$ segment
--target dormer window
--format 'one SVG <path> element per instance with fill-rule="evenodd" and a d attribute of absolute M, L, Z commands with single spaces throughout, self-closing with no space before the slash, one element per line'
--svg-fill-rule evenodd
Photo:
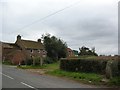
<path fill-rule="evenodd" d="M 33 53 L 33 50 L 31 50 L 31 53 Z"/>

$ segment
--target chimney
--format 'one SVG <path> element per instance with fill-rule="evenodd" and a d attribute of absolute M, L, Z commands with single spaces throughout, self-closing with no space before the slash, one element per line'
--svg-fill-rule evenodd
<path fill-rule="evenodd" d="M 21 40 L 21 36 L 19 34 L 17 37 L 17 40 Z"/>
<path fill-rule="evenodd" d="M 41 39 L 38 39 L 38 42 L 41 43 Z"/>

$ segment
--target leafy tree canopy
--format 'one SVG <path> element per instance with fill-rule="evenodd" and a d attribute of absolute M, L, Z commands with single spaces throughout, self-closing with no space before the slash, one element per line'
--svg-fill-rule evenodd
<path fill-rule="evenodd" d="M 78 54 L 82 56 L 85 55 L 98 56 L 96 52 L 95 54 L 95 48 L 91 48 L 93 49 L 91 50 L 88 48 L 84 46 L 83 45 L 80 49 L 79 47 L 80 53 Z"/>
<path fill-rule="evenodd" d="M 65 58 L 67 54 L 67 46 L 66 42 L 65 42 L 59 38 L 58 38 L 54 36 L 49 35 L 51 34 L 46 34 L 44 35 L 45 34 L 42 35 L 43 43 L 45 46 L 45 48 L 47 52 L 48 57 L 53 58 L 51 59 L 57 60 L 61 58 Z"/>

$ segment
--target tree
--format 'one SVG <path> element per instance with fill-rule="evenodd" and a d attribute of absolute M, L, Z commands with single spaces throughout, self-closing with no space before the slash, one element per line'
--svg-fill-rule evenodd
<path fill-rule="evenodd" d="M 54 60 L 59 60 L 61 58 L 65 58 L 67 55 L 67 45 L 63 40 L 56 38 L 58 37 L 52 36 L 49 34 L 45 34 L 47 35 L 42 35 L 43 43 L 47 52 L 47 56 L 53 59 Z"/>
<path fill-rule="evenodd" d="M 84 46 L 83 45 L 80 49 L 79 47 L 80 52 L 79 55 L 83 55 L 81 56 L 85 55 L 98 56 L 96 52 L 95 54 L 95 48 L 91 48 L 93 49 L 91 50 L 88 48 Z"/>

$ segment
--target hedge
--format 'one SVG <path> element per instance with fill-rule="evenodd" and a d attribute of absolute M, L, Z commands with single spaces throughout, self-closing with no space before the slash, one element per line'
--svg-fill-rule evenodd
<path fill-rule="evenodd" d="M 61 59 L 60 64 L 60 69 L 63 70 L 67 71 L 80 72 L 95 73 L 105 74 L 106 70 L 105 72 L 106 68 L 106 65 L 108 60 L 97 60 L 91 59 L 93 60 L 87 59 L 71 59 L 69 60 L 65 59 Z"/>
<path fill-rule="evenodd" d="M 118 67 L 119 77 L 120 75 L 120 59 L 118 62 Z"/>

